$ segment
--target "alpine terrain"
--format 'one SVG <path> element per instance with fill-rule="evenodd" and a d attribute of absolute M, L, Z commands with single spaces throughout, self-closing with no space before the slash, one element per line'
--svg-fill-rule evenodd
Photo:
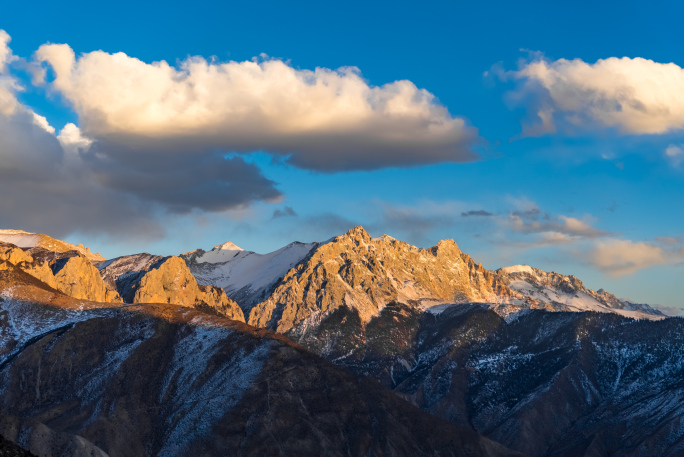
<path fill-rule="evenodd" d="M 324 242 L 290 244 L 268 255 L 245 251 L 231 242 L 169 258 L 145 253 L 111 259 L 91 258 L 64 242 L 41 245 L 41 236 L 0 242 L 0 436 L 23 452 L 49 456 L 263 455 L 398 456 L 676 456 L 684 454 L 684 409 L 684 320 L 667 317 L 651 306 L 622 300 L 605 291 L 587 289 L 579 279 L 522 265 L 487 271 L 450 239 L 426 250 L 384 235 L 374 238 L 360 226 Z"/>

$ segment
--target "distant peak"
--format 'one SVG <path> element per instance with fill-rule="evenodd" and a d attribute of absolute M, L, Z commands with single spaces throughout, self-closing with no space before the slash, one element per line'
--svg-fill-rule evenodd
<path fill-rule="evenodd" d="M 226 242 L 220 245 L 215 246 L 212 250 L 216 251 L 220 251 L 224 250 L 229 251 L 242 251 L 244 250 L 235 244 L 229 241 Z"/>
<path fill-rule="evenodd" d="M 364 236 L 369 236 L 368 232 L 360 225 L 358 225 L 346 232 L 347 235 L 352 235 L 359 234 Z"/>
<path fill-rule="evenodd" d="M 398 241 L 390 235 L 384 234 L 380 236 L 373 239 L 373 240 L 378 241 Z"/>
<path fill-rule="evenodd" d="M 524 273 L 535 274 L 534 269 L 531 267 L 527 265 L 513 265 L 515 266 L 504 267 L 500 269 L 500 271 L 508 274 L 517 273 Z"/>

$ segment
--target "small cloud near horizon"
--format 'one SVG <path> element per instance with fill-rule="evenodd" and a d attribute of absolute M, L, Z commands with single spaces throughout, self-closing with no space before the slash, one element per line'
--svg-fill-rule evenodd
<path fill-rule="evenodd" d="M 293 208 L 289 206 L 285 206 L 282 210 L 280 209 L 275 209 L 274 211 L 271 219 L 276 219 L 286 217 L 296 217 L 297 215 Z"/>
<path fill-rule="evenodd" d="M 495 214 L 484 210 L 468 210 L 470 211 L 463 212 L 461 213 L 461 217 L 480 216 L 485 217 L 492 216 Z"/>

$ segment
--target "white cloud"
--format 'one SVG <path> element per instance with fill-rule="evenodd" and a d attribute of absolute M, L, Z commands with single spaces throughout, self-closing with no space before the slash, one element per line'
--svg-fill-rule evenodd
<path fill-rule="evenodd" d="M 680 244 L 660 243 L 658 239 L 652 242 L 615 239 L 610 239 L 603 241 L 597 241 L 588 255 L 588 259 L 593 266 L 611 276 L 616 277 L 632 274 L 642 269 L 660 265 L 669 265 L 684 262 L 684 249 Z"/>
<path fill-rule="evenodd" d="M 641 269 L 657 265 L 667 264 L 666 253 L 661 247 L 645 242 L 635 242 L 628 240 L 610 240 L 603 242 L 597 242 L 590 254 L 590 259 L 593 265 L 597 268 L 604 271 L 610 275 L 617 277 L 633 273 Z"/>
<path fill-rule="evenodd" d="M 10 37 L 4 30 L 0 29 L 0 115 L 10 115 L 15 112 L 19 105 L 14 93 L 22 89 L 14 78 L 6 74 L 8 69 L 8 64 L 16 59 L 9 47 Z"/>
<path fill-rule="evenodd" d="M 58 237 L 76 231 L 139 238 L 163 237 L 164 229 L 160 221 L 169 212 L 188 213 L 195 210 L 218 211 L 242 209 L 257 201 L 277 201 L 281 196 L 274 183 L 263 176 L 257 166 L 238 158 L 210 152 L 192 157 L 165 156 L 161 161 L 158 157 L 140 161 L 135 151 L 126 151 L 132 156 L 118 161 L 100 153 L 102 146 L 99 142 L 84 136 L 75 124 L 67 124 L 57 135 L 47 119 L 19 102 L 15 94 L 22 89 L 9 72 L 9 66 L 1 66 L 4 73 L 0 74 L 0 194 L 12 197 L 0 199 L 0 213 L 5 226 L 50 233 Z M 1 64 L 15 59 L 8 45 L 10 36 L 0 30 Z M 97 143 L 100 150 L 92 150 Z"/>
<path fill-rule="evenodd" d="M 405 80 L 392 82 L 378 87 L 369 85 L 355 68 L 299 70 L 280 60 L 273 60 L 215 63 L 199 57 L 189 57 L 176 68 L 163 61 L 149 64 L 122 53 L 110 54 L 100 51 L 90 52 L 77 57 L 68 45 L 45 44 L 36 53 L 36 59 L 50 65 L 56 75 L 50 86 L 71 102 L 79 116 L 79 123 L 86 136 L 138 149 L 204 150 L 211 147 L 238 152 L 261 150 L 284 156 L 295 166 L 322 171 L 365 169 L 475 160 L 476 156 L 470 149 L 478 134 L 462 118 L 452 117 L 444 106 L 438 104 L 433 94 Z"/>
<path fill-rule="evenodd" d="M 684 145 L 677 145 L 671 144 L 666 148 L 665 153 L 666 157 L 674 167 L 679 167 L 684 160 Z"/>
<path fill-rule="evenodd" d="M 4 30 L 0 29 L 0 74 L 7 72 L 7 65 L 15 59 L 9 45 L 11 38 Z"/>
<path fill-rule="evenodd" d="M 558 234 L 553 236 L 549 236 L 548 239 L 562 240 L 572 240 L 572 237 L 583 238 L 595 238 L 607 235 L 607 232 L 591 227 L 595 219 L 586 214 L 583 221 L 575 218 L 559 215 L 553 218 L 546 213 L 540 218 L 540 213 L 537 208 L 536 211 L 530 209 L 527 213 L 514 212 L 509 217 L 508 222 L 514 231 L 520 233 L 551 233 Z M 530 220 L 532 216 L 536 220 Z M 557 235 L 563 235 L 563 238 Z"/>
<path fill-rule="evenodd" d="M 79 128 L 74 123 L 67 123 L 59 133 L 57 136 L 58 141 L 59 141 L 66 153 L 73 155 L 78 154 L 79 151 L 87 151 L 90 146 L 94 141 L 83 136 Z"/>
<path fill-rule="evenodd" d="M 562 125 L 563 130 L 590 130 L 598 128 L 614 128 L 624 134 L 657 134 L 684 129 L 684 69 L 673 63 L 660 63 L 641 58 L 618 58 L 612 57 L 589 64 L 579 59 L 550 61 L 542 58 L 525 64 L 519 71 L 509 72 L 504 77 L 522 81 L 523 85 L 512 93 L 513 98 L 529 105 L 530 113 L 537 117 L 537 124 L 526 126 L 526 135 L 538 135 L 553 132 Z"/>
<path fill-rule="evenodd" d="M 32 115 L 33 123 L 47 132 L 53 134 L 55 133 L 55 128 L 50 125 L 47 119 L 43 116 L 41 116 L 34 112 L 32 112 Z"/>

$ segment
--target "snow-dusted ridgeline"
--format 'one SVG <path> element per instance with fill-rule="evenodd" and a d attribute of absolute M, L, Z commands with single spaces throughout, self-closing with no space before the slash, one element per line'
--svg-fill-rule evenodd
<path fill-rule="evenodd" d="M 243 309 L 249 309 L 259 301 L 264 299 L 269 288 L 308 255 L 320 243 L 307 243 L 293 242 L 282 248 L 267 254 L 260 254 L 250 251 L 243 250 L 231 242 L 227 242 L 208 251 L 198 250 L 181 255 L 185 260 L 190 270 L 200 284 L 217 286 L 225 290 L 228 296 L 239 303 Z"/>

